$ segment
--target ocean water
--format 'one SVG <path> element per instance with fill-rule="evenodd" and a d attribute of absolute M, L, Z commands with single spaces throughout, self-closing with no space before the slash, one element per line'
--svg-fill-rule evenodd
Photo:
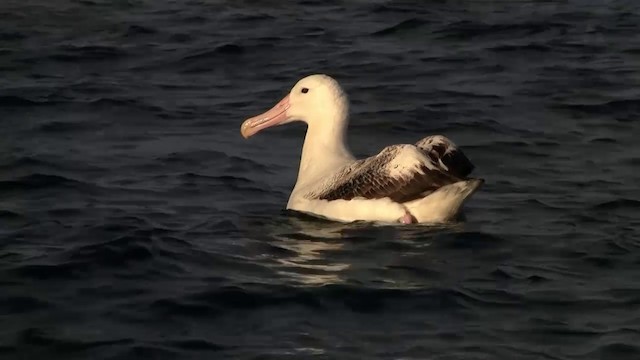
<path fill-rule="evenodd" d="M 0 3 L 0 359 L 640 359 L 640 124 L 640 4 L 635 1 L 333 1 L 5 0 Z M 296 177 L 304 127 L 294 124 L 265 131 L 247 141 L 239 135 L 240 122 L 273 106 L 300 77 L 313 73 L 329 73 L 342 84 L 352 100 L 349 144 L 358 156 L 372 155 L 388 144 L 412 143 L 429 134 L 444 134 L 461 146 L 486 184 L 467 204 L 465 221 L 436 227 L 333 223 L 283 210 Z"/>

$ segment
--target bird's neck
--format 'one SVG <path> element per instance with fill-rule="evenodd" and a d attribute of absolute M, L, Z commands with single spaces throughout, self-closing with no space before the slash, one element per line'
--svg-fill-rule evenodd
<path fill-rule="evenodd" d="M 339 114 L 333 119 L 322 119 L 325 121 L 319 121 L 309 122 L 302 151 L 300 164 L 296 186 L 316 181 L 320 178 L 329 174 L 336 170 L 340 167 L 354 160 L 354 159 L 346 144 L 346 132 L 348 124 L 348 120 L 346 114 Z"/>

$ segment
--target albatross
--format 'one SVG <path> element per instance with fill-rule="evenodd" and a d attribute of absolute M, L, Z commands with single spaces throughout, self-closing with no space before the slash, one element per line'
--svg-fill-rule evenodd
<path fill-rule="evenodd" d="M 355 159 L 344 141 L 349 119 L 349 102 L 347 96 L 337 81 L 328 75 L 318 74 L 308 76 L 298 81 L 287 95 L 272 108 L 264 113 L 247 119 L 241 124 L 241 133 L 244 138 L 248 138 L 267 128 L 300 120 L 308 125 L 301 156 L 297 179 L 286 208 L 341 222 L 366 221 L 372 222 L 417 223 L 440 223 L 456 220 L 461 211 L 463 204 L 483 183 L 482 179 L 468 177 L 475 167 L 453 141 L 441 135 L 428 136 L 413 144 L 398 144 L 385 147 L 377 155 L 362 159 Z"/>

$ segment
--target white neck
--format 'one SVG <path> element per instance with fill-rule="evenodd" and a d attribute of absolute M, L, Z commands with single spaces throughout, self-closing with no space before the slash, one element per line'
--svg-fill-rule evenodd
<path fill-rule="evenodd" d="M 348 109 L 339 109 L 331 114 L 324 113 L 324 119 L 310 119 L 302 151 L 301 158 L 296 187 L 301 186 L 315 181 L 342 166 L 354 160 L 353 156 L 346 145 L 346 132 L 348 124 Z"/>

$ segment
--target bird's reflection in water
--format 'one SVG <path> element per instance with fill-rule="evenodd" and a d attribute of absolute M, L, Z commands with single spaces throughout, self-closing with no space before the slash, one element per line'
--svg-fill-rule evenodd
<path fill-rule="evenodd" d="M 287 251 L 275 259 L 279 274 L 289 278 L 298 283 L 309 286 L 317 286 L 342 283 L 346 280 L 342 273 L 350 268 L 350 264 L 334 260 L 333 254 L 344 249 L 343 232 L 351 225 L 311 219 L 290 217 L 286 229 L 282 229 L 271 234 L 272 245 Z"/>
<path fill-rule="evenodd" d="M 397 256 L 417 255 L 428 256 L 428 250 L 434 235 L 446 230 L 455 230 L 455 226 L 404 226 L 363 223 L 338 223 L 302 215 L 281 217 L 278 226 L 272 227 L 269 236 L 271 246 L 284 250 L 270 256 L 270 261 L 276 272 L 290 280 L 305 286 L 316 286 L 345 283 L 352 274 L 348 275 L 351 268 L 364 266 L 371 261 L 375 261 L 377 250 L 372 255 L 369 247 L 377 248 L 384 247 L 403 251 Z M 362 259 L 361 253 L 367 253 L 369 259 Z"/>

